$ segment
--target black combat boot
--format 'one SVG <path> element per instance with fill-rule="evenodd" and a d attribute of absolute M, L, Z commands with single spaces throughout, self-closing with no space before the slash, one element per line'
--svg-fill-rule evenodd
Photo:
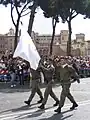
<path fill-rule="evenodd" d="M 78 105 L 75 101 L 70 109 L 70 110 L 74 110 L 77 106 L 78 108 Z"/>
<path fill-rule="evenodd" d="M 36 102 L 38 103 L 42 103 L 43 97 L 38 101 Z"/>
<path fill-rule="evenodd" d="M 44 109 L 45 109 L 45 108 L 44 104 L 42 104 L 37 108 Z"/>
<path fill-rule="evenodd" d="M 24 101 L 25 104 L 30 105 L 30 101 L 28 100 L 29 101 Z"/>
<path fill-rule="evenodd" d="M 54 107 L 58 105 L 59 104 L 59 100 L 58 102 L 57 100 L 55 104 L 53 104 Z"/>
<path fill-rule="evenodd" d="M 54 111 L 54 112 L 61 113 L 61 107 L 59 107 L 55 110 Z"/>

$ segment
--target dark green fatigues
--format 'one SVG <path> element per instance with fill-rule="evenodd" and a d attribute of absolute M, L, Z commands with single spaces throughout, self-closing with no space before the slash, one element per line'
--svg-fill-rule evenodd
<path fill-rule="evenodd" d="M 42 99 L 43 98 L 42 93 L 39 86 L 40 74 L 40 73 L 39 69 L 35 70 L 31 69 L 32 79 L 32 87 L 31 94 L 28 100 L 29 101 L 31 102 L 33 98 L 35 95 L 36 92 L 40 97 Z"/>
<path fill-rule="evenodd" d="M 52 89 L 52 82 L 53 84 L 52 79 L 54 71 L 54 67 L 50 66 L 50 68 L 42 68 L 44 69 L 45 77 L 45 78 L 47 82 L 47 86 L 44 93 L 44 98 L 42 102 L 43 105 L 45 105 L 47 101 L 49 94 L 56 102 L 59 101 L 55 94 L 54 93 Z"/>
<path fill-rule="evenodd" d="M 74 69 L 69 65 L 67 65 L 63 68 L 64 67 L 59 67 L 60 74 L 60 78 L 62 89 L 61 95 L 60 98 L 59 106 L 60 108 L 63 107 L 66 97 L 73 103 L 76 103 L 73 97 L 70 92 L 70 90 L 71 82 L 70 82 L 72 75 L 74 78 L 78 78 L 78 76 Z"/>

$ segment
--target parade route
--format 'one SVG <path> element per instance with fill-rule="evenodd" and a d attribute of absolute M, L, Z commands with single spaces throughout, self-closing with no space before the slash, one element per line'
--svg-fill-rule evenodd
<path fill-rule="evenodd" d="M 54 106 L 54 108 L 50 108 L 45 110 L 40 110 L 37 108 L 38 109 L 26 110 L 19 112 L 14 112 L 16 113 L 2 115 L 0 116 L 0 120 L 13 120 L 22 119 L 28 116 L 31 116 L 36 115 L 34 116 L 41 114 L 48 114 L 50 112 L 54 114 L 53 112 L 55 108 Z M 79 103 L 79 107 L 84 107 L 85 109 L 85 106 L 90 106 L 90 100 L 86 100 L 88 101 L 79 102 L 78 105 Z M 64 110 L 69 108 L 70 107 L 69 103 L 68 105 L 65 105 L 64 109 L 63 107 Z M 70 111 L 72 113 L 75 111 Z M 78 113 L 78 110 L 77 111 Z M 84 114 L 84 113 L 83 112 L 83 114 Z M 87 118 L 87 120 L 88 120 L 88 119 Z"/>
<path fill-rule="evenodd" d="M 37 95 L 36 95 L 31 104 L 31 106 L 26 106 L 24 103 L 24 99 L 25 101 L 28 97 L 30 93 L 31 92 L 24 91 L 26 92 L 16 92 L 16 91 L 12 93 L 4 91 L 2 92 L 0 92 L 0 120 L 90 120 L 90 87 L 90 78 L 84 78 L 86 79 L 82 79 L 80 84 L 79 84 L 76 83 L 72 84 L 71 90 L 72 94 L 77 102 L 79 106 L 75 110 L 71 111 L 69 109 L 71 106 L 72 105 L 69 100 L 66 99 L 65 105 L 62 109 L 62 110 L 61 114 L 57 114 L 53 111 L 58 107 L 53 107 L 54 101 L 49 97 L 48 101 L 47 102 L 45 110 L 41 110 L 37 107 L 41 104 L 36 104 L 36 103 L 38 100 L 39 99 Z M 53 88 L 53 89 L 58 97 L 60 96 L 61 87 L 59 86 L 57 86 Z M 45 88 L 41 88 L 42 92 L 44 92 Z"/>

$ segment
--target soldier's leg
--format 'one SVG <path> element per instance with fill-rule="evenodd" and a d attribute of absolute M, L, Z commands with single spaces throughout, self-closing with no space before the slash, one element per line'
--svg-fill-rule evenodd
<path fill-rule="evenodd" d="M 44 97 L 42 101 L 42 104 L 37 108 L 44 109 L 45 107 L 45 105 L 47 101 L 49 95 L 50 87 L 48 90 L 47 87 L 44 93 Z"/>
<path fill-rule="evenodd" d="M 66 86 L 64 85 L 62 85 L 62 91 L 60 97 L 59 107 L 55 110 L 53 111 L 60 113 L 61 113 L 61 109 L 63 106 L 65 101 L 66 95 Z"/>
<path fill-rule="evenodd" d="M 32 90 L 29 98 L 28 101 L 31 102 L 33 98 L 34 97 L 36 92 L 36 88 L 33 88 Z"/>
<path fill-rule="evenodd" d="M 36 91 L 40 98 L 40 100 L 36 103 L 41 103 L 43 99 L 43 97 L 42 93 L 38 84 L 37 85 L 37 90 Z"/>
<path fill-rule="evenodd" d="M 51 83 L 49 82 L 45 90 L 44 94 L 44 98 L 42 102 L 42 104 L 44 104 L 45 105 L 47 101 L 49 95 L 51 91 L 52 87 Z"/>
<path fill-rule="evenodd" d="M 73 104 L 75 101 L 73 97 L 70 92 L 70 88 L 71 84 L 67 84 L 65 88 L 66 90 L 66 96 Z"/>
<path fill-rule="evenodd" d="M 66 89 L 64 84 L 62 87 L 62 91 L 60 97 L 59 107 L 62 108 L 64 104 L 66 97 Z"/>
<path fill-rule="evenodd" d="M 56 101 L 54 105 L 53 103 L 53 106 L 57 106 L 59 104 L 59 100 L 56 96 L 52 89 L 51 88 L 50 95 L 55 101 Z"/>
<path fill-rule="evenodd" d="M 51 88 L 50 95 L 55 101 L 59 101 L 52 89 Z"/>
<path fill-rule="evenodd" d="M 73 104 L 71 108 L 70 109 L 72 110 L 76 107 L 78 107 L 78 105 L 74 99 L 70 92 L 70 88 L 69 90 L 70 87 L 68 87 L 67 92 L 67 97 Z"/>
<path fill-rule="evenodd" d="M 70 92 L 69 92 L 67 96 L 69 100 L 73 103 L 72 107 L 70 107 L 70 110 L 72 110 L 76 108 L 77 106 L 78 108 L 78 105 L 74 99 Z"/>
<path fill-rule="evenodd" d="M 30 105 L 30 103 L 35 95 L 36 91 L 36 83 L 33 79 L 32 84 L 32 88 L 30 96 L 28 99 L 29 100 L 24 102 L 29 105 Z"/>
<path fill-rule="evenodd" d="M 56 106 L 59 104 L 59 100 L 58 99 L 52 90 L 52 81 L 50 81 L 47 86 L 44 93 L 44 98 L 42 102 L 42 105 L 39 106 L 40 109 L 44 109 L 44 107 L 47 101 L 47 100 L 50 93 L 51 97 L 57 102 L 53 105 Z"/>
<path fill-rule="evenodd" d="M 70 92 L 70 89 L 67 94 L 67 97 L 73 104 L 75 101 L 73 97 Z"/>
<path fill-rule="evenodd" d="M 42 104 L 37 108 L 44 109 L 46 103 L 49 95 L 52 88 L 51 86 L 51 82 L 49 82 L 46 88 L 44 93 L 44 97 L 42 101 Z"/>
<path fill-rule="evenodd" d="M 40 89 L 39 85 L 37 85 L 37 94 L 41 97 L 39 98 L 43 98 L 42 93 Z"/>

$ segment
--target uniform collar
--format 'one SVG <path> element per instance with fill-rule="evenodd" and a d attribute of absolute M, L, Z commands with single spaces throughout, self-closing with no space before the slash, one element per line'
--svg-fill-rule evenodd
<path fill-rule="evenodd" d="M 66 64 L 62 65 L 63 69 L 64 68 L 68 66 L 67 62 Z"/>

